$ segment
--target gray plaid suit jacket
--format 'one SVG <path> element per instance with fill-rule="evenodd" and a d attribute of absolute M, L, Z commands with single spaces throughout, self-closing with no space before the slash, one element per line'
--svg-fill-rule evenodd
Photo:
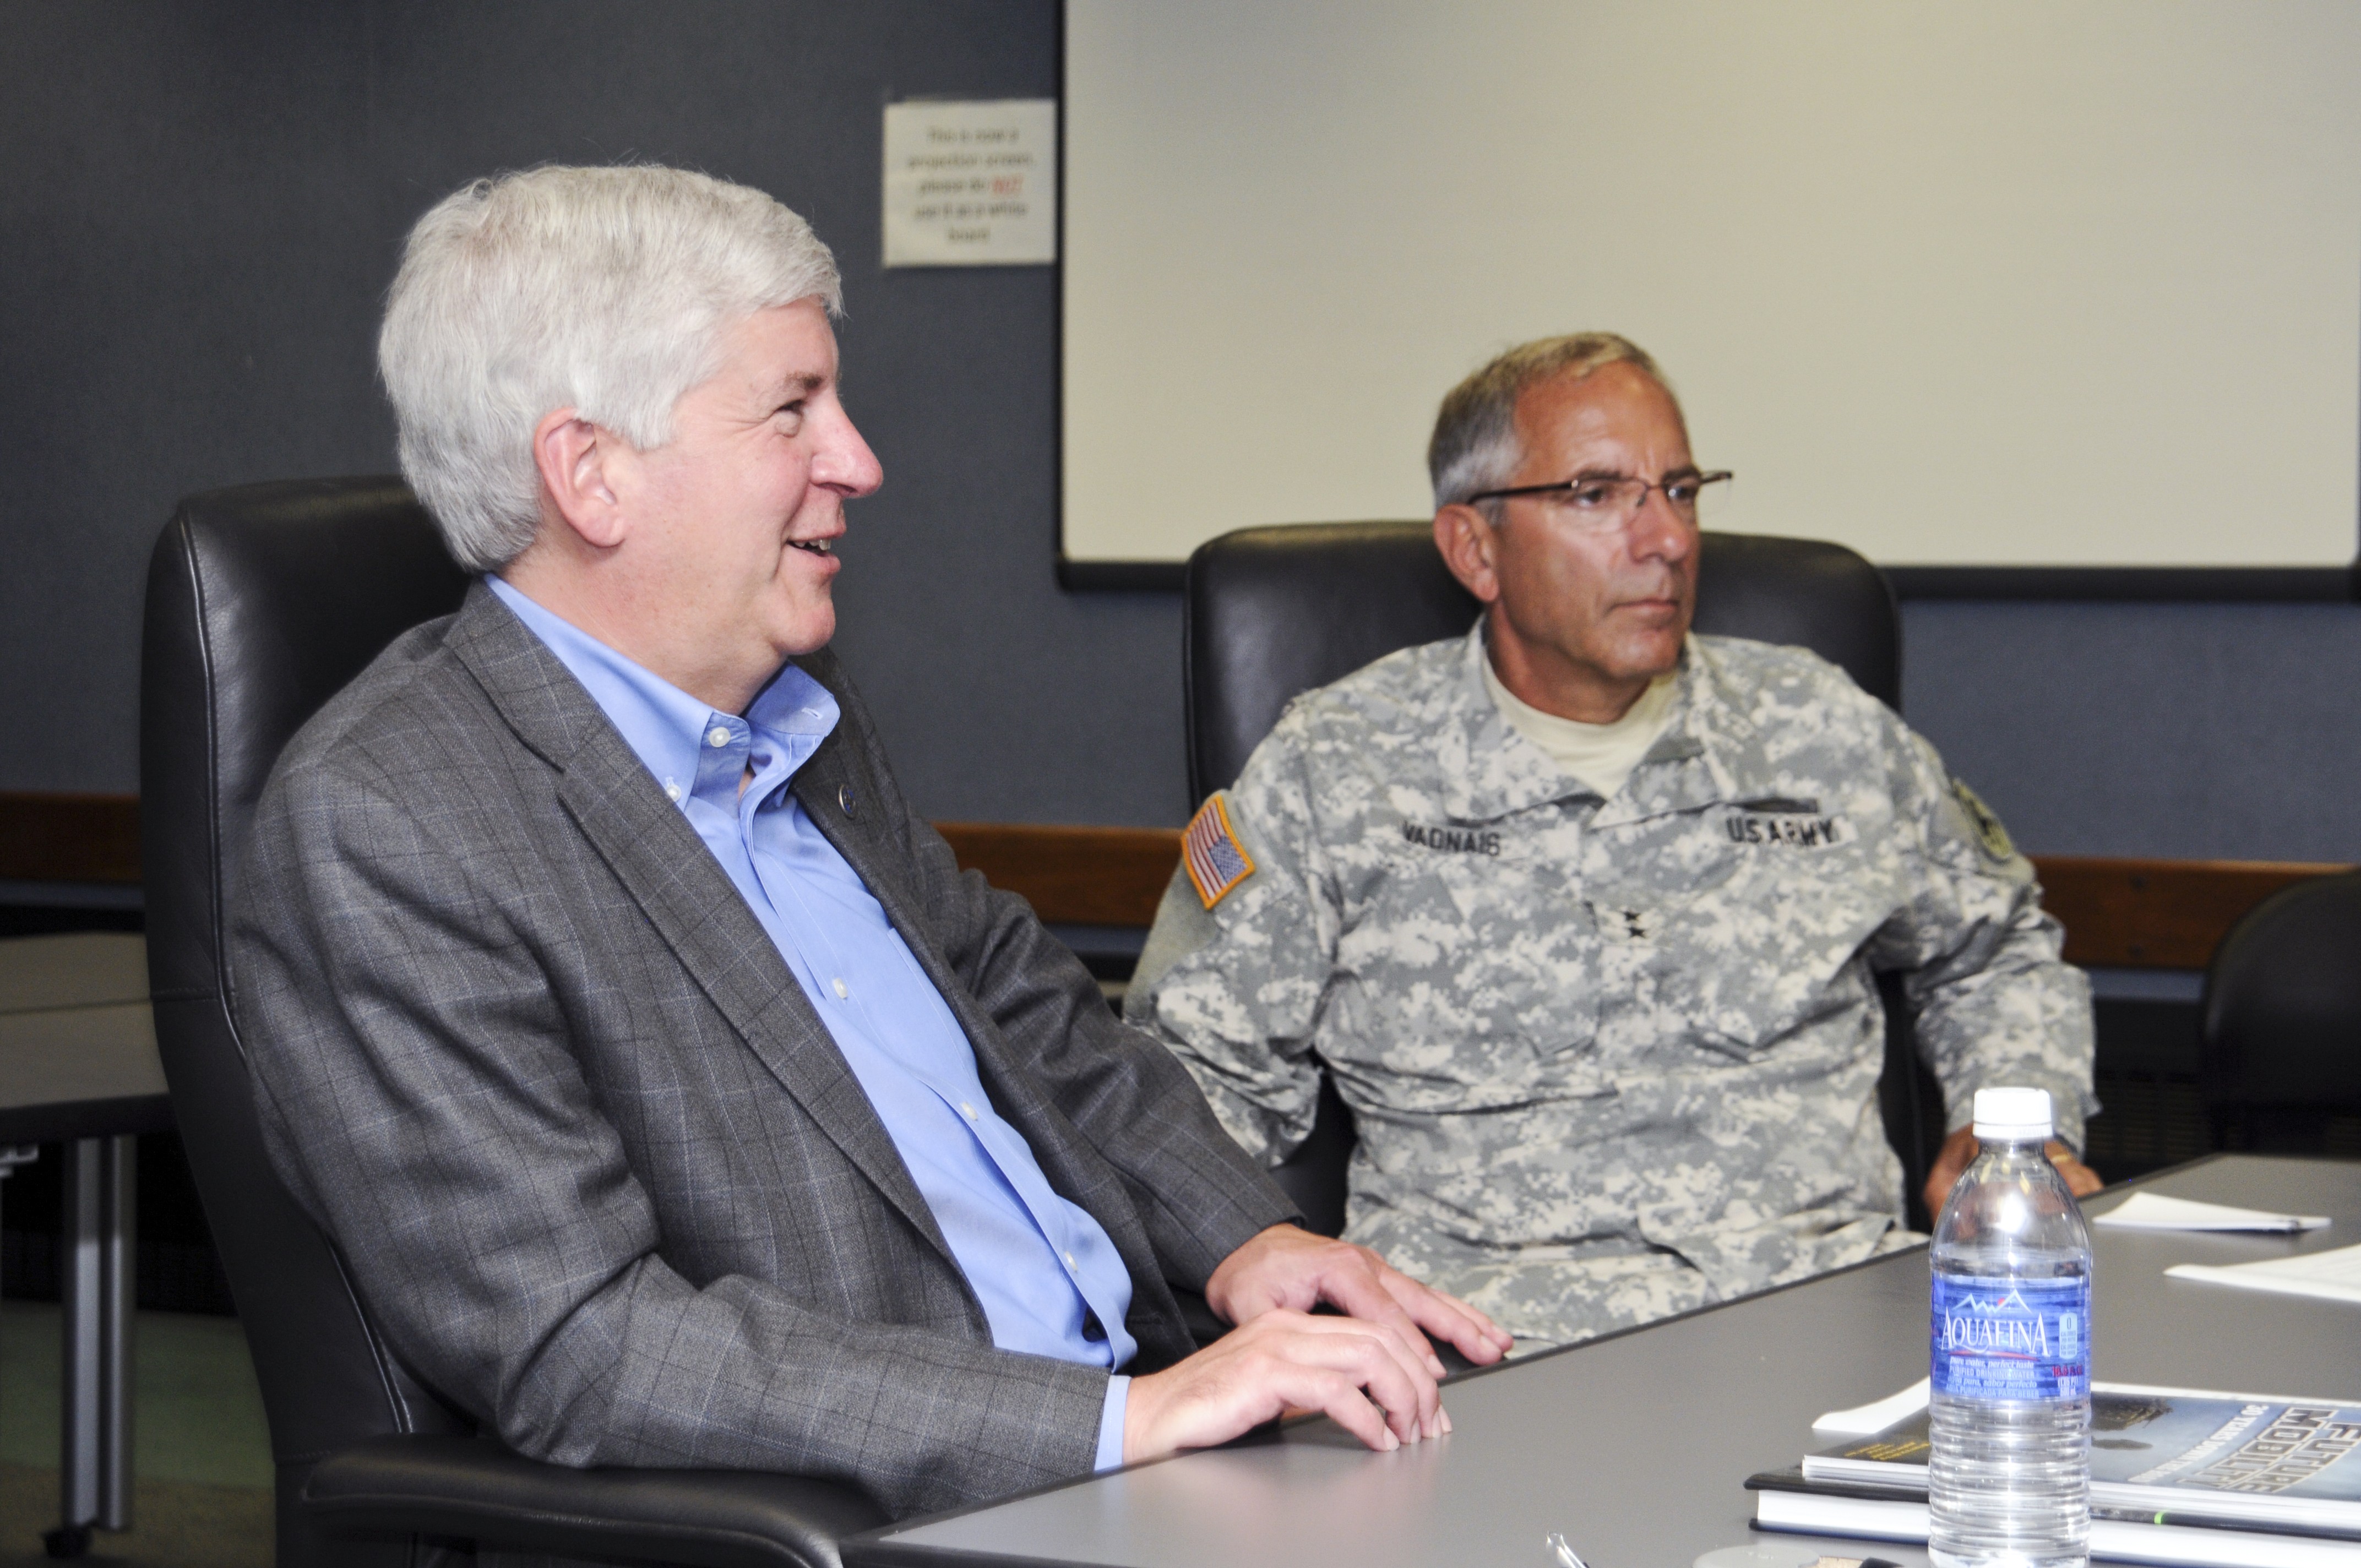
<path fill-rule="evenodd" d="M 339 1246 L 371 1318 L 424 1382 L 522 1453 L 564 1464 L 766 1468 L 855 1482 L 896 1515 L 973 1501 L 1089 1469 L 1107 1378 L 1103 1370 L 994 1349 L 983 1310 L 864 1093 L 764 931 L 692 828 L 566 668 L 479 583 L 458 614 L 402 637 L 291 741 L 263 795 L 230 920 L 235 1003 L 276 1169 Z M 1169 1283 L 1197 1289 L 1223 1256 L 1294 1208 L 1221 1130 L 1189 1077 L 1159 1045 L 1115 1020 L 1091 978 L 1016 899 L 957 869 L 947 845 L 906 806 L 861 702 L 826 651 L 796 662 L 839 697 L 843 720 L 792 782 L 802 806 L 864 880 L 963 1026 L 996 1108 L 1027 1137 L 1052 1187 L 1099 1220 L 1129 1267 L 1142 1371 L 1191 1350 Z"/>

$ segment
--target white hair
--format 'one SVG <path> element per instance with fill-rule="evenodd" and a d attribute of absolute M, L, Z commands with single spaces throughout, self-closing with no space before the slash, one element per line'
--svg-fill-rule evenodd
<path fill-rule="evenodd" d="M 687 171 L 653 166 L 542 168 L 473 182 L 434 205 L 410 232 L 379 340 L 379 367 L 398 418 L 400 466 L 459 564 L 470 571 L 498 571 L 532 543 L 540 520 L 533 432 L 548 412 L 566 407 L 643 451 L 669 442 L 678 399 L 719 371 L 724 333 L 763 309 L 818 298 L 833 316 L 841 313 L 840 281 L 831 255 L 802 218 L 763 192 Z"/>
<path fill-rule="evenodd" d="M 1562 378 L 1577 380 L 1612 363 L 1626 363 L 1645 373 L 1679 403 L 1657 362 L 1633 342 L 1611 333 L 1592 332 L 1536 340 L 1507 350 L 1464 379 L 1443 400 L 1430 443 L 1428 463 L 1436 509 L 1462 502 L 1478 492 L 1507 487 L 1524 458 L 1514 416 L 1522 394 L 1534 385 Z M 1478 503 L 1494 525 L 1499 523 L 1499 500 Z"/>

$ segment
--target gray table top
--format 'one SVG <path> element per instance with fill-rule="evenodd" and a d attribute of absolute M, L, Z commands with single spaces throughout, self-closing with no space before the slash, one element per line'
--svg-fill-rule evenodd
<path fill-rule="evenodd" d="M 1885 1397 L 1927 1374 L 1927 1266 L 1923 1247 L 1724 1307 L 1460 1378 L 1445 1390 L 1455 1434 L 1390 1453 L 1371 1453 L 1325 1419 L 1306 1420 L 1247 1442 L 1074 1482 L 981 1508 L 897 1526 L 846 1542 L 847 1564 L 1096 1564 L 1137 1568 L 1422 1568 L 1438 1563 L 1550 1568 L 1543 1541 L 1560 1531 L 1593 1568 L 1686 1568 L 1705 1551 L 1757 1541 L 1795 1543 L 1795 1561 L 1873 1553 L 1917 1568 L 1927 1561 L 1921 1548 L 1754 1534 L 1746 1476 L 1795 1464 L 1810 1446 L 1814 1416 Z M 2330 1229 L 2294 1237 L 2096 1231 L 2093 1377 L 2105 1381 L 2361 1400 L 2361 1308 L 2163 1277 L 2174 1262 L 2241 1262 L 2361 1243 L 2361 1164 L 2230 1155 L 2169 1172 L 2091 1200 L 2094 1216 L 2136 1187 L 2221 1203 L 2333 1215 Z"/>
<path fill-rule="evenodd" d="M 137 934 L 89 932 L 0 939 L 0 1015 L 63 1007 L 117 1004 L 147 1001 L 148 985 L 144 938 Z"/>
<path fill-rule="evenodd" d="M 144 940 L 137 935 L 97 933 L 0 940 L 0 1144 L 22 1144 L 169 1130 L 174 1124 L 148 1001 Z"/>

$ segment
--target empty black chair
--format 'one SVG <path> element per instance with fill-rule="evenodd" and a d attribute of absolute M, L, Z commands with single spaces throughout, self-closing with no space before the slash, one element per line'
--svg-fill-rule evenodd
<path fill-rule="evenodd" d="M 1263 527 L 1233 532 L 1200 545 L 1188 563 L 1184 614 L 1184 676 L 1188 763 L 1192 801 L 1230 784 L 1291 698 L 1402 648 L 1466 633 L 1481 608 L 1448 572 L 1425 521 Z M 1894 598 L 1881 572 L 1844 545 L 1781 537 L 1709 532 L 1703 535 L 1695 630 L 1808 647 L 1844 668 L 1859 685 L 1899 711 L 1901 631 Z M 1905 1195 L 1914 1222 L 1923 1225 L 1919 1196 L 1943 1112 L 1919 1070 L 1897 984 L 1882 985 L 1889 1022 L 1887 1059 L 1879 1091 L 1888 1134 L 1905 1166 Z M 1335 1235 L 1344 1226 L 1346 1166 L 1354 1141 L 1349 1113 L 1324 1073 L 1315 1131 L 1275 1174 L 1316 1228 Z"/>
<path fill-rule="evenodd" d="M 347 1284 L 334 1245 L 291 1200 L 266 1160 L 223 960 L 223 899 L 269 767 L 297 729 L 401 630 L 457 608 L 467 583 L 401 481 L 370 477 L 261 485 L 189 498 L 164 531 L 150 562 L 142 655 L 141 786 L 148 952 L 156 1030 L 182 1137 L 247 1337 L 266 1407 L 277 1472 L 277 1561 L 280 1568 L 383 1568 L 429 1560 L 467 1541 L 544 1552 L 705 1564 L 835 1564 L 838 1537 L 884 1521 L 869 1499 L 847 1488 L 799 1478 L 721 1472 L 573 1471 L 510 1453 L 412 1376 L 373 1327 Z"/>
<path fill-rule="evenodd" d="M 2271 895 L 2242 917 L 2221 940 L 2207 969 L 2201 1007 L 2200 1086 L 2216 1146 L 2270 1152 L 2361 1154 L 2361 1123 L 2349 1122 L 2340 1136 L 2336 1118 L 2361 1119 L 2361 872 L 2348 872 L 2296 883 Z"/>

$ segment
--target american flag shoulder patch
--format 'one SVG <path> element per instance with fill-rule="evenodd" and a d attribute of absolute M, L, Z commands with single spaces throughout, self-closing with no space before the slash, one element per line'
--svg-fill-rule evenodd
<path fill-rule="evenodd" d="M 1223 795 L 1216 793 L 1206 800 L 1187 827 L 1182 839 L 1183 864 L 1205 908 L 1209 910 L 1257 869 L 1230 824 Z"/>

